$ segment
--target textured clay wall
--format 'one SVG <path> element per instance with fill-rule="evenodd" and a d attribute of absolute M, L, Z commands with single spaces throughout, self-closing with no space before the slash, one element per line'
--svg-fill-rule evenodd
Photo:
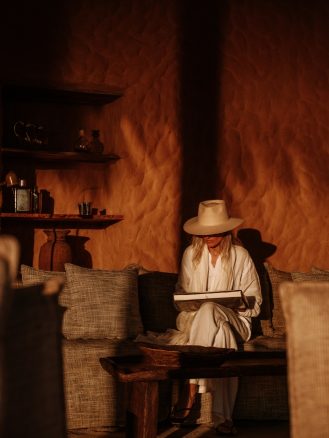
<path fill-rule="evenodd" d="M 207 2 L 163 0 L 133 0 L 107 1 L 80 0 L 71 2 L 31 3 L 20 7 L 19 17 L 13 1 L 2 15 L 2 53 L 7 61 L 0 72 L 3 80 L 45 80 L 68 83 L 113 85 L 124 89 L 124 97 L 99 110 L 82 110 L 78 119 L 72 117 L 72 131 L 82 125 L 87 131 L 100 128 L 106 152 L 113 152 L 123 157 L 116 164 L 86 165 L 68 169 L 40 169 L 37 175 L 38 187 L 48 189 L 54 198 L 56 214 L 77 212 L 77 201 L 90 198 L 96 207 L 124 215 L 125 220 L 102 230 L 72 230 L 70 234 L 86 237 L 85 249 L 90 253 L 94 268 L 121 268 L 130 263 L 139 263 L 149 269 L 177 271 L 182 250 L 188 241 L 181 231 L 182 222 L 196 213 L 199 200 L 222 196 L 226 199 L 232 213 L 245 218 L 241 238 L 253 244 L 270 243 L 277 248 L 269 259 L 277 268 L 307 270 L 311 266 L 328 267 L 328 106 L 329 42 L 327 28 L 329 8 L 325 2 L 247 1 Z M 38 264 L 37 251 L 46 238 L 40 229 L 35 235 L 34 266 Z M 70 123 L 70 115 L 65 116 L 65 125 Z M 73 143 L 71 131 L 67 141 Z"/>

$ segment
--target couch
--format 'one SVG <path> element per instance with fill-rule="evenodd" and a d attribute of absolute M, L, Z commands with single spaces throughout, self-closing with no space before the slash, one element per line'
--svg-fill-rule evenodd
<path fill-rule="evenodd" d="M 59 272 L 41 271 L 25 265 L 21 265 L 22 284 L 33 284 L 47 280 L 52 276 L 65 276 L 66 284 L 59 301 L 65 309 L 62 328 L 62 345 L 67 429 L 114 430 L 125 425 L 126 388 L 115 382 L 111 376 L 101 368 L 99 358 L 109 356 L 119 356 L 137 353 L 136 336 L 147 331 L 163 332 L 168 328 L 174 328 L 177 314 L 172 301 L 172 295 L 177 279 L 177 274 L 165 272 L 149 272 L 135 265 L 116 271 L 83 268 L 72 264 L 65 264 L 65 273 Z M 239 347 L 246 350 L 269 349 L 285 349 L 285 323 L 278 292 L 281 283 L 295 281 L 317 281 L 328 280 L 328 272 L 316 270 L 306 274 L 281 271 L 266 263 L 258 270 L 262 284 L 263 302 L 261 314 L 254 322 L 252 339 Z M 287 379 L 283 376 L 241 377 L 234 413 L 234 419 L 279 420 L 288 420 L 289 416 Z M 164 420 L 169 414 L 171 405 L 177 394 L 177 382 L 173 385 L 165 383 L 160 388 L 159 420 Z M 211 394 L 202 394 L 200 423 L 210 421 Z"/>

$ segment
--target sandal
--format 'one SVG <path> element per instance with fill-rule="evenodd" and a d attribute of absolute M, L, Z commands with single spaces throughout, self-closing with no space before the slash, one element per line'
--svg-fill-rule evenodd
<path fill-rule="evenodd" d="M 237 434 L 237 431 L 232 421 L 230 420 L 225 420 L 224 422 L 219 424 L 215 429 L 216 430 L 216 434 L 222 436 L 233 436 Z"/>
<path fill-rule="evenodd" d="M 191 422 L 190 418 L 189 418 L 191 413 L 194 409 L 193 405 L 191 408 L 173 409 L 173 411 L 170 417 L 170 420 L 173 425 L 180 425 L 178 426 L 186 425 Z M 186 415 L 180 415 L 180 413 L 186 412 Z"/>
<path fill-rule="evenodd" d="M 195 424 L 196 414 L 199 412 L 196 407 L 197 386 L 191 391 L 190 385 L 186 385 L 184 389 L 178 402 L 173 408 L 170 418 L 171 423 L 175 425 L 184 425 Z"/>

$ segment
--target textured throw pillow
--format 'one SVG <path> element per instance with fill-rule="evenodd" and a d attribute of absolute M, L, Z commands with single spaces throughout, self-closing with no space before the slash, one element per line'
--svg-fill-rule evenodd
<path fill-rule="evenodd" d="M 114 271 L 84 268 L 71 264 L 65 264 L 67 282 L 70 292 L 70 305 L 64 316 L 63 334 L 68 339 L 122 339 L 133 338 L 144 331 L 139 311 L 137 283 L 138 273 L 134 270 Z"/>
<path fill-rule="evenodd" d="M 163 332 L 170 328 L 176 328 L 176 318 L 178 313 L 173 304 L 173 295 L 177 281 L 178 275 L 174 273 L 158 272 L 150 272 L 139 275 L 138 282 L 139 286 L 138 288 L 139 292 L 140 308 L 144 329 L 157 332 Z"/>
<path fill-rule="evenodd" d="M 322 273 L 329 274 L 329 270 L 327 270 L 320 268 L 316 267 L 312 267 L 311 272 L 316 273 Z"/>
<path fill-rule="evenodd" d="M 66 280 L 66 276 L 65 272 L 39 270 L 29 266 L 22 264 L 21 267 L 21 271 L 22 281 L 23 285 L 30 285 L 42 283 L 48 280 L 53 277 L 64 277 Z M 59 296 L 59 304 L 64 307 L 69 307 L 70 299 L 69 291 L 67 287 L 66 282 L 62 291 Z"/>
<path fill-rule="evenodd" d="M 305 273 L 301 272 L 292 272 L 292 276 L 293 280 L 297 282 L 306 281 L 329 281 L 329 272 L 321 271 L 323 272 L 309 272 Z"/>
<path fill-rule="evenodd" d="M 279 285 L 284 282 L 288 281 L 292 281 L 292 276 L 290 272 L 287 272 L 276 269 L 268 263 L 264 263 L 269 276 L 272 292 L 273 305 L 272 316 L 272 322 L 274 331 L 274 335 L 281 335 L 285 333 L 285 322 L 279 296 Z"/>

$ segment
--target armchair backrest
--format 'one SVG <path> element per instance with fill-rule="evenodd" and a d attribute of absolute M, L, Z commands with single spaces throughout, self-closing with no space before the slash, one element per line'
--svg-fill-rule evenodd
<path fill-rule="evenodd" d="M 44 283 L 22 287 L 11 287 L 12 283 L 16 278 L 18 255 L 18 245 L 13 237 L 12 241 L 7 235 L 5 241 L 0 237 L 0 352 L 0 436 L 14 438 L 62 438 L 66 437 L 61 342 L 61 309 L 58 305 L 58 294 L 62 287 L 61 281 L 51 280 Z"/>
<path fill-rule="evenodd" d="M 329 282 L 300 282 L 282 283 L 279 291 L 286 324 L 287 336 L 288 376 L 288 387 L 291 422 L 291 438 L 307 438 L 311 437 L 324 438 L 328 437 L 329 425 L 329 322 L 328 312 L 329 306 Z"/>

